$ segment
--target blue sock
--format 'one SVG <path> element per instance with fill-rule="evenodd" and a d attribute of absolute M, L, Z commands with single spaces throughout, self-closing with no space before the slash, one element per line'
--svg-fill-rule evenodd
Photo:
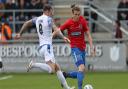
<path fill-rule="evenodd" d="M 76 71 L 72 71 L 74 72 L 69 72 L 67 73 L 69 78 L 77 78 L 77 73 L 79 72 Z"/>
<path fill-rule="evenodd" d="M 79 71 L 78 73 L 77 71 L 77 75 L 78 85 L 78 89 L 82 89 L 82 85 L 84 77 L 84 73 Z"/>

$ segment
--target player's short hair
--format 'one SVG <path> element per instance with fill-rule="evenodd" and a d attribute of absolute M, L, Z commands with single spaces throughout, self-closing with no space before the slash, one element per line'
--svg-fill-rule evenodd
<path fill-rule="evenodd" d="M 71 4 L 72 12 L 73 14 L 74 12 L 75 11 L 81 11 L 79 6 L 76 6 L 74 3 L 72 6 Z"/>
<path fill-rule="evenodd" d="M 51 5 L 47 4 L 45 4 L 43 10 L 44 11 L 50 11 L 52 9 Z"/>
<path fill-rule="evenodd" d="M 73 4 L 72 3 L 71 8 L 73 8 L 77 5 Z"/>

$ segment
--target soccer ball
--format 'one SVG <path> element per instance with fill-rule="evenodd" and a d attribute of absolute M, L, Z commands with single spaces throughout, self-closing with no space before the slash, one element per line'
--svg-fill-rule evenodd
<path fill-rule="evenodd" d="M 84 89 L 93 89 L 92 85 L 88 84 L 84 86 Z"/>

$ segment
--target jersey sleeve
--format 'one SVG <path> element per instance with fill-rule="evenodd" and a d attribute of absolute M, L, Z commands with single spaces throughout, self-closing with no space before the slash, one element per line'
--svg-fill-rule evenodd
<path fill-rule="evenodd" d="M 34 17 L 32 20 L 32 24 L 35 25 L 36 23 L 37 17 Z"/>
<path fill-rule="evenodd" d="M 62 31 L 66 29 L 68 29 L 69 25 L 69 21 L 67 20 L 64 24 L 60 26 L 60 30 L 62 30 Z"/>

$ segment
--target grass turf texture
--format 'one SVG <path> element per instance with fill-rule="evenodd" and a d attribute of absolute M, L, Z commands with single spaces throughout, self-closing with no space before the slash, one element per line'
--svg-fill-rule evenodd
<path fill-rule="evenodd" d="M 6 76 L 11 75 L 14 77 L 3 80 L 0 80 L 0 89 L 62 89 L 58 80 L 56 76 L 57 75 L 51 75 L 43 73 L 21 73 L 17 74 L 13 73 L 10 73 L 6 74 L 0 74 L 0 78 Z M 84 76 L 86 76 L 84 80 L 83 85 L 87 84 L 91 84 L 94 88 L 95 89 L 128 89 L 128 72 L 108 72 L 110 73 L 106 72 L 94 72 L 96 73 L 91 72 L 93 73 L 88 73 Z M 77 81 L 74 79 L 67 79 L 68 82 L 70 86 L 75 86 L 76 88 L 77 89 Z"/>

